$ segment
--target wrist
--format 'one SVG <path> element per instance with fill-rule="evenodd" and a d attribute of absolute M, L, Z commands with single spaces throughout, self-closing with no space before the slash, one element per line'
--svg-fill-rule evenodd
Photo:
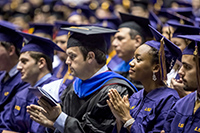
<path fill-rule="evenodd" d="M 135 121 L 135 120 L 136 119 L 132 118 L 128 120 L 124 123 L 123 127 L 126 128 L 127 128 L 132 125 Z"/>

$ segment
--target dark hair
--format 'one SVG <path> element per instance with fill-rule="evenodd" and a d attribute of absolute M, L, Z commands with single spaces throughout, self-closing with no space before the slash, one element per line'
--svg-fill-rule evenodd
<path fill-rule="evenodd" d="M 152 55 L 152 64 L 159 64 L 159 58 L 158 54 L 159 56 L 159 51 L 155 48 L 150 46 L 151 48 L 151 50 L 149 52 L 150 55 Z M 171 69 L 170 70 L 171 63 L 172 62 L 170 62 L 165 58 L 166 65 L 167 73 L 169 73 Z"/>
<path fill-rule="evenodd" d="M 87 57 L 87 56 L 90 51 L 94 52 L 95 56 L 95 58 L 98 64 L 106 64 L 106 57 L 105 53 L 104 53 L 98 49 L 93 47 L 85 46 L 79 46 L 81 52 L 84 58 L 85 61 Z"/>
<path fill-rule="evenodd" d="M 40 58 L 44 58 L 45 59 L 47 63 L 47 67 L 50 72 L 52 72 L 52 62 L 51 58 L 44 54 L 40 52 L 30 51 L 29 52 L 31 57 L 37 61 L 35 62 L 38 62 Z"/>
<path fill-rule="evenodd" d="M 2 41 L 0 41 L 0 44 L 4 47 L 5 47 L 6 50 L 8 50 L 12 44 L 13 45 L 15 46 L 15 52 L 19 58 L 20 54 L 20 49 L 16 47 L 13 43 Z"/>
<path fill-rule="evenodd" d="M 142 35 L 137 31 L 133 29 L 130 29 L 129 36 L 130 34 L 131 39 L 134 39 L 136 35 L 140 35 L 142 39 L 142 43 L 143 43 L 145 39 L 144 39 L 143 35 Z"/>

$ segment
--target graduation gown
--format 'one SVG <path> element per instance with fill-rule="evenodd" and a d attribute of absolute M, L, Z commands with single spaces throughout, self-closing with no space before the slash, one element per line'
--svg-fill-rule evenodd
<path fill-rule="evenodd" d="M 61 62 L 59 65 L 53 69 L 53 74 L 52 74 L 54 77 L 57 77 L 57 78 L 63 78 L 66 73 L 68 69 L 68 65 L 67 64 L 65 64 L 65 62 Z M 62 68 L 64 70 L 61 71 L 61 77 L 57 77 L 57 74 L 58 74 L 59 70 Z M 62 67 L 63 67 L 63 68 Z"/>
<path fill-rule="evenodd" d="M 129 86 L 126 86 L 127 82 L 121 79 L 114 78 L 116 79 L 111 79 L 114 81 L 109 81 L 99 89 L 95 92 L 86 97 L 83 98 L 79 98 L 77 94 L 75 94 L 74 89 L 72 84 L 66 89 L 64 90 L 62 96 L 61 95 L 62 104 L 61 104 L 64 114 L 65 112 L 68 116 L 65 122 L 65 127 L 64 132 L 67 133 L 83 133 L 81 132 L 90 133 L 94 132 L 96 133 L 100 132 L 101 133 L 107 133 L 112 132 L 112 130 L 115 124 L 115 119 L 108 106 L 106 101 L 108 98 L 108 93 L 109 89 L 113 88 L 117 89 L 120 94 L 120 95 L 124 95 L 128 94 L 130 95 L 135 92 L 134 89 Z M 125 82 L 122 84 L 119 82 L 121 81 Z M 107 83 L 110 82 L 109 84 Z"/>
<path fill-rule="evenodd" d="M 0 117 L 0 132 L 3 130 L 9 130 L 18 132 L 22 132 L 27 133 L 25 132 L 36 133 L 41 133 L 45 132 L 45 127 L 42 126 L 31 119 L 30 120 L 30 116 L 26 111 L 26 107 L 31 104 L 37 104 L 37 102 L 38 98 L 31 92 L 30 92 L 28 88 L 27 88 L 23 90 L 19 92 L 18 92 L 9 104 L 1 114 Z M 51 77 L 49 78 L 38 85 L 38 86 L 42 87 L 44 85 L 53 81 L 57 80 L 57 78 L 53 77 Z"/>
<path fill-rule="evenodd" d="M 1 113 L 4 109 L 4 106 L 8 104 L 15 95 L 17 92 L 21 91 L 29 86 L 29 84 L 24 82 L 21 80 L 21 76 L 20 72 L 17 72 L 14 76 L 10 77 L 7 81 L 3 82 L 3 80 L 5 76 L 6 72 L 5 71 L 1 71 L 0 78 L 0 111 Z"/>
<path fill-rule="evenodd" d="M 193 112 L 195 104 L 195 98 L 196 92 L 192 92 L 194 93 L 189 94 L 181 99 L 177 101 L 177 102 L 174 107 L 170 110 L 166 118 L 166 120 L 164 126 L 165 133 L 196 133 L 200 132 L 200 108 L 198 108 L 194 115 Z"/>
<path fill-rule="evenodd" d="M 144 89 L 143 89 L 138 92 L 134 94 L 129 98 L 130 106 L 130 113 L 131 115 L 135 120 L 131 127 L 131 133 L 146 133 L 156 132 L 160 133 L 160 132 L 163 128 L 164 121 L 168 111 L 169 111 L 172 106 L 179 98 L 179 96 L 176 90 L 166 87 L 162 87 L 151 91 L 145 97 L 144 94 Z M 122 127 L 121 132 L 129 132 L 124 128 Z M 117 132 L 116 127 L 115 128 L 113 132 Z"/>

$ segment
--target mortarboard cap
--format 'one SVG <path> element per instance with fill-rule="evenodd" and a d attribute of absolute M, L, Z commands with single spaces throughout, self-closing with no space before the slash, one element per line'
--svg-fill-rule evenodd
<path fill-rule="evenodd" d="M 159 51 L 160 57 L 158 58 L 160 58 L 161 72 L 160 70 L 162 79 L 166 79 L 166 75 L 173 67 L 173 66 L 178 58 L 180 58 L 182 54 L 181 50 L 174 44 L 155 29 L 151 26 L 149 24 L 150 29 L 156 40 L 157 41 L 152 40 L 152 41 L 145 42 L 145 44 L 146 44 L 157 49 Z M 164 57 L 170 65 L 169 68 L 166 68 L 165 62 Z"/>
<path fill-rule="evenodd" d="M 177 37 L 177 35 L 198 35 L 200 31 L 200 28 L 198 27 L 193 26 L 189 25 L 184 25 L 179 23 L 173 22 L 166 22 L 171 26 L 176 28 L 176 29 L 173 34 L 173 37 Z"/>
<path fill-rule="evenodd" d="M 68 33 L 68 31 L 61 28 L 67 28 L 73 26 L 78 27 L 85 26 L 89 26 L 87 25 L 78 25 L 73 23 L 69 23 L 66 21 L 56 21 L 55 24 L 56 28 L 58 31 L 56 35 L 56 36 L 67 35 Z"/>
<path fill-rule="evenodd" d="M 67 48 L 77 46 L 87 46 L 96 48 L 100 50 L 105 53 L 106 53 L 107 49 L 106 40 L 106 36 L 108 36 L 117 32 L 117 30 L 114 30 L 106 28 L 99 27 L 93 26 L 87 26 L 83 27 L 78 27 L 62 28 L 68 31 L 69 31 L 73 33 L 69 36 Z"/>
<path fill-rule="evenodd" d="M 155 28 L 161 30 L 162 25 L 163 26 L 162 22 L 159 18 L 153 11 L 149 11 L 149 16 L 150 24 Z"/>
<path fill-rule="evenodd" d="M 149 19 L 137 16 L 132 15 L 130 14 L 120 13 L 121 21 L 122 19 L 122 24 L 119 25 L 119 28 L 127 27 L 128 28 L 133 29 L 137 31 L 144 37 L 147 38 L 151 38 L 153 37 L 151 31 L 149 29 L 148 24 L 150 24 Z"/>
<path fill-rule="evenodd" d="M 95 13 L 92 11 L 94 10 L 92 10 L 86 5 L 78 5 L 74 6 L 69 6 L 70 9 L 75 10 L 68 16 L 70 17 L 74 15 L 79 15 L 84 16 L 88 19 L 92 16 L 96 17 L 95 16 Z"/>
<path fill-rule="evenodd" d="M 173 11 L 166 8 L 162 8 L 162 9 L 158 11 L 158 16 L 161 16 L 167 18 L 167 20 L 176 20 L 180 22 L 178 23 L 190 25 L 194 25 L 195 23 L 193 20 L 178 13 Z"/>
<path fill-rule="evenodd" d="M 42 33 L 50 35 L 52 38 L 53 34 L 53 31 L 54 25 L 50 24 L 43 23 L 45 24 L 39 23 L 30 23 L 30 28 L 33 28 L 33 33 L 32 31 L 33 35 L 35 33 Z"/>
<path fill-rule="evenodd" d="M 65 52 L 65 51 L 62 50 L 62 49 L 49 39 L 41 37 L 31 34 L 23 33 L 24 32 L 19 32 L 19 34 L 20 34 L 24 37 L 26 41 L 24 42 L 27 42 L 21 50 L 20 52 L 23 53 L 21 52 L 31 51 L 40 52 L 46 55 L 51 58 L 51 59 L 53 62 L 54 50 Z"/>
<path fill-rule="evenodd" d="M 133 6 L 138 6 L 144 9 L 144 10 L 148 10 L 148 5 L 149 1 L 147 0 L 132 0 L 133 2 Z"/>
<path fill-rule="evenodd" d="M 189 1 L 183 0 L 176 0 L 175 2 L 182 7 L 192 7 L 192 5 Z"/>
<path fill-rule="evenodd" d="M 167 8 L 166 10 L 170 11 L 171 12 L 175 12 L 188 18 L 194 19 L 195 17 L 194 16 L 192 7 L 182 7 L 180 8 Z"/>
<path fill-rule="evenodd" d="M 17 48 L 21 49 L 22 47 L 23 41 L 23 37 L 19 34 L 18 33 L 15 28 L 16 27 L 10 26 L 11 25 L 6 22 L 6 23 L 3 21 L 1 21 L 0 24 L 0 41 L 3 41 L 8 42 L 14 44 Z"/>
<path fill-rule="evenodd" d="M 194 55 L 195 47 L 196 46 L 198 46 L 198 50 L 200 53 L 200 47 L 198 45 L 200 42 L 200 35 L 178 35 L 179 38 L 188 39 L 192 41 L 188 46 L 184 49 L 182 54 L 185 55 Z"/>

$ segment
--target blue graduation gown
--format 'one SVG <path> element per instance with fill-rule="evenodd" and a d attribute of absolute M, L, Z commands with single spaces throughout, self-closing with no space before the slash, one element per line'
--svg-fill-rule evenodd
<path fill-rule="evenodd" d="M 61 68 L 63 65 L 64 67 L 61 73 L 62 77 L 61 77 L 62 79 L 65 75 L 68 69 L 68 65 L 66 64 L 64 63 L 66 62 L 61 62 L 58 66 L 53 69 L 53 75 L 52 73 L 53 76 L 58 78 L 57 75 L 57 74 Z"/>
<path fill-rule="evenodd" d="M 135 121 L 132 125 L 131 129 L 131 133 L 137 133 L 156 132 L 160 132 L 163 128 L 164 121 L 168 111 L 169 111 L 172 106 L 179 98 L 179 96 L 177 92 L 173 89 L 165 87 L 161 87 L 151 91 L 145 97 L 144 94 L 144 89 L 140 90 L 139 92 L 135 93 L 129 98 L 130 104 L 130 112 L 131 116 L 135 119 Z M 121 132 L 127 132 L 127 130 L 126 129 L 122 127 Z M 114 132 L 116 132 L 116 128 L 115 127 Z"/>
<path fill-rule="evenodd" d="M 165 133 L 196 133 L 200 132 L 200 107 L 193 115 L 193 112 L 195 104 L 195 98 L 196 92 L 192 92 L 194 93 L 189 94 L 181 99 L 177 101 L 177 102 L 174 107 L 170 110 L 166 118 L 166 120 L 164 126 Z"/>
<path fill-rule="evenodd" d="M 26 111 L 26 107 L 31 104 L 37 104 L 37 102 L 38 98 L 32 93 L 30 92 L 28 88 L 27 88 L 23 90 L 19 92 L 18 92 L 11 102 L 9 104 L 5 110 L 5 111 L 1 113 L 0 118 L 0 132 L 3 130 L 9 130 L 19 132 L 26 132 L 37 133 L 41 133 L 45 132 L 45 127 L 42 126 L 35 122 L 36 121 L 31 120 L 29 115 Z M 38 86 L 42 87 L 44 85 L 58 79 L 52 76 L 51 77 L 42 82 L 37 85 Z"/>
<path fill-rule="evenodd" d="M 123 60 L 117 56 L 117 53 L 115 56 L 111 58 L 109 62 L 108 61 L 107 65 L 111 70 L 114 70 Z"/>
<path fill-rule="evenodd" d="M 24 82 L 21 80 L 21 76 L 20 72 L 18 72 L 13 76 L 9 78 L 6 82 L 3 82 L 3 79 L 6 73 L 5 71 L 1 71 L 0 78 L 0 111 L 3 111 L 4 106 L 10 102 L 13 97 L 14 97 L 17 92 L 21 91 L 29 86 L 29 84 Z"/>

